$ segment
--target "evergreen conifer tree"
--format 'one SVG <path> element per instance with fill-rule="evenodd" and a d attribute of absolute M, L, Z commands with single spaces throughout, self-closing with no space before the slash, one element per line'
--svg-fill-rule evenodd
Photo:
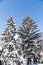
<path fill-rule="evenodd" d="M 13 21 L 12 17 L 10 17 L 7 22 L 7 26 L 3 34 L 1 35 L 3 35 L 2 40 L 3 42 L 0 46 L 0 59 L 3 59 L 1 61 L 6 65 L 21 65 L 21 62 L 23 65 L 20 55 L 19 51 L 20 53 L 19 48 L 20 50 L 20 46 L 21 45 L 17 44 L 15 37 L 16 36 L 17 38 L 16 34 L 17 36 L 15 24 Z"/>
<path fill-rule="evenodd" d="M 39 37 L 40 39 L 41 35 L 41 32 L 40 34 L 38 29 L 37 31 L 37 27 L 36 22 L 35 22 L 30 18 L 32 17 L 27 16 L 29 17 L 27 17 L 24 19 L 23 20 L 22 27 L 21 25 L 18 29 L 18 33 L 22 39 L 22 45 L 21 43 L 22 48 L 21 46 L 23 53 L 25 59 L 26 57 L 27 61 L 27 65 L 30 64 L 40 62 L 40 56 L 41 58 L 40 53 L 39 51 L 38 53 L 38 49 L 41 49 L 41 43 L 40 46 L 38 41 L 40 41 Z"/>

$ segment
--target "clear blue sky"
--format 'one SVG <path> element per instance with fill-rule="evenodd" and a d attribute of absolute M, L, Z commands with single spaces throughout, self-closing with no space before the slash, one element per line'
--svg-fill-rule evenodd
<path fill-rule="evenodd" d="M 29 15 L 29 17 L 30 15 L 35 22 L 36 20 L 37 25 L 38 23 L 38 28 L 42 33 L 43 31 L 43 0 L 0 0 L 0 35 L 6 26 L 6 21 L 10 16 L 14 16 L 14 20 L 15 20 L 17 26 L 21 25 L 22 21 L 22 19 Z"/>

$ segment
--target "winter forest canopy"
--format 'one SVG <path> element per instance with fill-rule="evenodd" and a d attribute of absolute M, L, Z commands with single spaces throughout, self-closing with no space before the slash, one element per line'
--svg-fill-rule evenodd
<path fill-rule="evenodd" d="M 37 25 L 35 21 L 31 19 L 33 18 L 30 17 L 28 16 L 24 19 L 23 20 L 22 25 L 17 28 L 16 27 L 14 20 L 13 22 L 13 17 L 11 17 L 7 20 L 7 24 L 5 29 L 2 35 L 1 40 L 2 43 L 0 45 L 0 65 L 27 65 L 32 64 L 43 63 L 43 47 L 42 40 L 43 42 L 42 37 L 42 33 L 39 33 L 41 32 L 37 29 Z"/>

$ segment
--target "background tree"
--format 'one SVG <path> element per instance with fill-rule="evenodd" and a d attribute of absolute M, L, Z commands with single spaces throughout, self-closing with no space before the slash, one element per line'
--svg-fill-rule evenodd
<path fill-rule="evenodd" d="M 5 65 L 19 65 L 23 64 L 22 59 L 20 54 L 22 52 L 18 51 L 20 50 L 20 46 L 19 43 L 21 42 L 17 43 L 17 39 L 19 38 L 16 38 L 17 36 L 15 24 L 13 21 L 13 19 L 14 18 L 10 17 L 7 22 L 7 25 L 3 34 L 1 35 L 3 35 L 2 40 L 3 43 L 0 45 L 0 59 L 2 59 L 2 63 L 3 61 Z M 19 52 L 20 52 L 20 53 L 19 53 Z"/>
<path fill-rule="evenodd" d="M 36 63 L 41 61 L 39 61 L 40 59 L 40 52 L 38 52 L 38 48 L 41 49 L 41 45 L 38 44 L 41 42 L 37 42 L 41 40 L 39 39 L 41 36 L 41 32 L 40 34 L 38 29 L 37 31 L 37 27 L 36 22 L 35 22 L 30 18 L 32 17 L 27 16 L 29 17 L 27 17 L 24 19 L 23 20 L 22 27 L 21 25 L 18 29 L 18 33 L 22 39 L 22 43 L 21 47 L 23 52 L 24 57 L 28 58 L 27 59 L 27 65 L 31 63 Z"/>

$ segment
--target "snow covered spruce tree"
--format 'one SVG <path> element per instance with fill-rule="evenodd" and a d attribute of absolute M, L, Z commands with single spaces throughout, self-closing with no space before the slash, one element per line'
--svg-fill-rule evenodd
<path fill-rule="evenodd" d="M 3 34 L 1 35 L 3 35 L 2 40 L 3 41 L 4 39 L 4 42 L 9 42 L 13 40 L 14 40 L 14 38 L 16 31 L 15 23 L 13 21 L 12 17 L 8 19 L 7 24 L 7 25 Z"/>
<path fill-rule="evenodd" d="M 41 51 L 37 49 L 41 49 L 41 43 L 38 41 L 40 41 L 41 33 L 40 34 L 38 29 L 37 31 L 37 27 L 36 22 L 35 22 L 30 18 L 32 17 L 27 16 L 29 17 L 27 17 L 24 19 L 23 20 L 22 27 L 21 25 L 18 29 L 18 35 L 19 33 L 21 40 L 22 38 L 22 42 L 21 46 L 23 53 L 22 51 L 23 55 L 23 57 L 28 60 L 27 61 L 26 65 L 33 64 L 31 63 L 36 63 L 40 62 L 40 57 L 41 59 L 40 52 L 38 51 Z"/>
<path fill-rule="evenodd" d="M 0 46 L 0 61 L 1 61 L 3 65 L 21 65 L 22 61 L 19 53 L 18 54 L 20 47 L 19 49 L 20 45 L 19 47 L 16 41 L 15 37 L 17 37 L 16 34 L 17 36 L 15 24 L 13 21 L 13 19 L 14 18 L 10 17 L 7 22 L 7 27 L 5 29 L 4 33 L 1 35 L 3 35 L 2 40 L 2 44 Z"/>

